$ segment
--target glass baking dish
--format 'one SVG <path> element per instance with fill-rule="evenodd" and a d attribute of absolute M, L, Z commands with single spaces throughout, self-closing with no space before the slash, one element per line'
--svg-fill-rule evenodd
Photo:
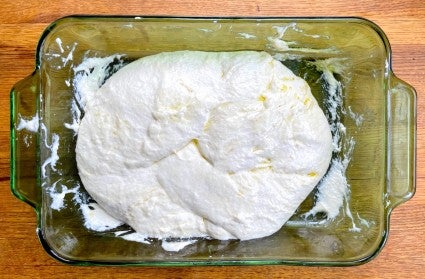
<path fill-rule="evenodd" d="M 162 266 L 282 264 L 340 266 L 361 264 L 374 258 L 383 247 L 388 237 L 390 213 L 396 206 L 412 197 L 415 190 L 416 97 L 413 87 L 395 77 L 391 69 L 391 52 L 388 40 L 380 28 L 371 22 L 360 18 L 201 18 L 72 16 L 57 20 L 46 29 L 39 41 L 36 54 L 36 69 L 31 75 L 17 83 L 11 91 L 11 190 L 20 199 L 35 208 L 37 215 L 37 233 L 43 246 L 50 255 L 62 262 L 81 265 L 145 265 Z M 75 160 L 75 135 L 63 125 L 72 122 L 71 105 L 74 91 L 72 80 L 75 74 L 72 69 L 86 57 L 104 57 L 120 53 L 127 62 L 151 54 L 176 50 L 228 51 L 247 50 L 266 51 L 274 55 L 280 55 L 284 64 L 307 80 L 315 96 L 324 108 L 323 101 L 329 86 L 322 80 L 323 71 L 310 65 L 318 61 L 340 61 L 344 66 L 344 70 L 333 69 L 335 79 L 341 83 L 343 103 L 339 109 L 341 122 L 346 128 L 345 137 L 354 139 L 355 144 L 346 172 L 347 180 L 350 186 L 349 197 L 337 217 L 330 221 L 319 214 L 313 218 L 306 218 L 305 214 L 314 203 L 316 191 L 312 192 L 288 223 L 278 232 L 269 237 L 247 241 L 202 239 L 178 252 L 165 252 L 156 240 L 148 244 L 123 239 L 115 236 L 113 231 L 98 232 L 87 229 L 83 224 L 82 213 L 71 195 L 64 195 L 65 208 L 59 211 L 52 209 L 52 198 L 46 185 L 52 185 L 59 180 L 67 190 L 80 183 Z M 53 133 L 61 137 L 57 152 L 59 159 L 55 167 L 42 174 L 43 165 L 51 154 Z M 35 129 L 22 129 L 18 127 L 21 119 L 34 119 Z M 278 36 L 284 43 L 280 50 L 271 46 L 271 39 Z M 340 64 L 330 63 L 328 69 Z M 361 118 L 349 117 L 354 114 Z"/>

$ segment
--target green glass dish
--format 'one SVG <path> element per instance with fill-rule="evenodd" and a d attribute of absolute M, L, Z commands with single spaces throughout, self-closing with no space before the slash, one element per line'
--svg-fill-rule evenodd
<path fill-rule="evenodd" d="M 389 42 L 380 28 L 371 22 L 360 18 L 191 18 L 108 16 L 71 16 L 54 21 L 42 35 L 37 47 L 35 72 L 17 83 L 11 91 L 11 190 L 18 198 L 35 208 L 37 215 L 37 233 L 43 246 L 50 255 L 65 263 L 80 265 L 141 265 L 164 266 L 221 265 L 263 265 L 274 264 L 344 266 L 361 264 L 374 258 L 383 247 L 388 237 L 390 214 L 395 207 L 413 196 L 415 188 L 416 95 L 413 88 L 396 77 L 391 70 L 391 52 Z M 147 244 L 125 240 L 114 236 L 113 232 L 95 232 L 84 227 L 81 212 L 69 195 L 65 196 L 65 208 L 60 211 L 51 209 L 52 199 L 43 185 L 50 185 L 59 179 L 68 187 L 80 182 L 75 160 L 75 138 L 73 131 L 65 128 L 63 124 L 73 122 L 70 108 L 73 97 L 73 66 L 81 62 L 85 56 L 96 57 L 123 54 L 128 61 L 159 52 L 182 50 L 225 51 L 249 50 L 277 52 L 270 47 L 269 36 L 276 36 L 276 25 L 286 29 L 284 38 L 289 47 L 280 52 L 288 57 L 284 63 L 296 73 L 308 81 L 316 98 L 322 105 L 327 87 L 320 78 L 322 74 L 311 62 L 330 59 L 342 59 L 346 67 L 343 74 L 335 76 L 342 83 L 344 103 L 340 120 L 356 143 L 346 175 L 350 186 L 350 198 L 338 216 L 330 221 L 320 215 L 307 219 L 302 216 L 313 205 L 315 192 L 310 195 L 291 219 L 280 231 L 268 237 L 247 241 L 223 241 L 203 239 L 177 253 L 164 251 L 157 240 Z M 51 155 L 43 140 L 51 138 L 53 133 L 60 136 L 57 171 L 49 171 L 44 179 L 41 174 L 42 163 Z M 45 125 L 47 133 L 39 127 L 36 133 L 17 129 L 20 119 L 35 116 L 39 116 L 39 124 Z M 348 116 L 348 112 L 354 112 L 362 116 L 361 126 Z M 347 215 L 347 207 L 351 210 L 352 218 Z M 353 223 L 361 230 L 353 230 Z"/>

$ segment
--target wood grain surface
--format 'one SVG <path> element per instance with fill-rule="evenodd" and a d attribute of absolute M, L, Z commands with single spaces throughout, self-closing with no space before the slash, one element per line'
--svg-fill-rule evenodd
<path fill-rule="evenodd" d="M 423 112 L 425 88 L 425 4 L 422 0 L 358 1 L 327 0 L 317 1 L 308 0 L 294 1 L 265 0 L 249 1 L 236 0 L 232 1 L 212 1 L 208 0 L 194 1 L 185 0 L 179 1 L 109 1 L 95 0 L 87 1 L 65 0 L 61 1 L 3 0 L 0 4 L 0 200 L 0 278 L 127 278 L 227 278 L 231 277 L 252 278 L 294 277 L 309 278 L 409 278 L 425 278 L 425 244 L 424 240 L 425 224 L 425 121 Z M 388 242 L 377 258 L 361 266 L 342 268 L 278 266 L 236 267 L 192 267 L 180 268 L 124 267 L 85 267 L 67 266 L 54 260 L 47 255 L 41 246 L 35 234 L 36 217 L 32 208 L 15 198 L 10 192 L 9 92 L 14 83 L 31 73 L 34 67 L 35 49 L 41 33 L 48 24 L 61 17 L 73 14 L 110 14 L 155 15 L 232 16 L 358 16 L 367 18 L 378 24 L 388 36 L 393 52 L 392 66 L 396 75 L 413 86 L 417 91 L 418 98 L 417 139 L 417 190 L 413 199 L 395 209 L 391 216 L 391 228 Z"/>

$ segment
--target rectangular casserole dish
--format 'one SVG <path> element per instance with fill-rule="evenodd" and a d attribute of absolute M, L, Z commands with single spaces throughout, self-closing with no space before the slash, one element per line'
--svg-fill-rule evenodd
<path fill-rule="evenodd" d="M 44 32 L 37 47 L 35 72 L 18 82 L 11 91 L 11 189 L 16 196 L 35 208 L 37 215 L 37 233 L 43 246 L 50 255 L 65 263 L 84 265 L 162 265 L 166 266 L 287 264 L 304 265 L 354 265 L 366 262 L 375 257 L 383 247 L 388 236 L 390 213 L 396 206 L 412 197 L 415 189 L 416 95 L 412 87 L 395 77 L 391 69 L 391 52 L 388 40 L 380 28 L 369 21 L 358 18 L 193 18 L 72 16 L 55 21 Z M 280 55 L 285 65 L 307 80 L 316 98 L 323 105 L 329 85 L 321 78 L 325 71 L 310 65 L 318 61 L 340 61 L 335 64 L 329 62 L 327 68 L 341 84 L 343 102 L 338 111 L 341 123 L 346 127 L 346 139 L 353 138 L 355 145 L 346 172 L 350 192 L 339 215 L 331 221 L 320 215 L 307 219 L 302 215 L 314 205 L 316 191 L 311 194 L 292 218 L 280 231 L 269 237 L 247 241 L 201 240 L 177 252 L 165 252 L 155 239 L 151 244 L 129 241 L 115 236 L 113 231 L 98 232 L 87 229 L 80 209 L 73 196 L 65 192 L 80 184 L 75 159 L 75 136 L 73 131 L 64 127 L 64 123 L 71 123 L 73 118 L 70 108 L 74 97 L 73 68 L 87 57 L 104 57 L 121 53 L 128 62 L 150 54 L 177 50 L 228 51 L 247 50 L 266 51 L 274 55 Z M 50 191 L 56 181 L 61 181 L 65 207 L 60 210 L 53 209 Z M 60 137 L 57 153 L 59 157 L 55 168 L 46 168 L 46 176 L 42 175 L 43 164 L 51 157 L 54 133 Z M 35 130 L 19 128 L 20 120 L 34 118 Z M 278 36 L 285 42 L 281 49 L 272 48 L 270 39 Z M 343 65 L 343 70 L 335 69 L 336 65 Z"/>

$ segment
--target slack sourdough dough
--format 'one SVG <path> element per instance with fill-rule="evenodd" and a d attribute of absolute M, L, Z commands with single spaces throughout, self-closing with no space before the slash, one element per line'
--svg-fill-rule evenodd
<path fill-rule="evenodd" d="M 177 51 L 144 57 L 124 67 L 108 79 L 96 93 L 88 98 L 78 135 L 76 157 L 80 176 L 86 190 L 110 215 L 128 224 L 138 232 L 149 237 L 210 237 L 218 239 L 236 238 L 243 240 L 268 236 L 281 228 L 324 175 L 330 163 L 332 150 L 332 138 L 327 119 L 312 95 L 308 84 L 267 53 L 250 51 L 228 52 Z"/>

